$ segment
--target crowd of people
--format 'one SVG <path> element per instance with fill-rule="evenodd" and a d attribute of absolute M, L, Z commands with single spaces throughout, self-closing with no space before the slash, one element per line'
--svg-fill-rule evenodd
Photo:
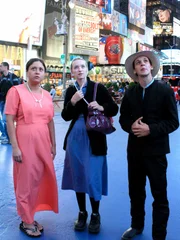
<path fill-rule="evenodd" d="M 125 91 L 120 108 L 119 124 L 122 129 L 129 134 L 127 149 L 128 172 L 131 221 L 131 226 L 121 236 L 122 240 L 132 239 L 143 232 L 145 220 L 146 177 L 149 179 L 153 198 L 152 240 L 166 240 L 169 212 L 169 207 L 167 189 L 167 161 L 166 154 L 170 153 L 169 140 L 169 134 L 179 127 L 178 113 L 173 90 L 167 84 L 161 84 L 154 79 L 160 67 L 160 62 L 155 53 L 148 51 L 143 51 L 131 55 L 126 59 L 125 66 L 127 73 L 136 83 Z M 30 237 L 40 237 L 44 229 L 42 225 L 35 220 L 35 212 L 48 210 L 58 213 L 58 200 L 57 181 L 53 161 L 56 155 L 56 147 L 55 128 L 53 119 L 54 111 L 52 99 L 54 95 L 54 87 L 52 86 L 51 94 L 39 86 L 45 77 L 46 67 L 44 61 L 39 58 L 32 58 L 26 63 L 27 82 L 19 85 L 16 77 L 8 73 L 8 67 L 1 63 L 2 79 L 0 85 L 1 93 L 3 93 L 3 81 L 9 84 L 4 96 L 2 94 L 3 108 L 2 115 L 6 115 L 6 135 L 12 147 L 14 185 L 18 215 L 22 218 L 18 228 Z M 102 112 L 106 116 L 110 118 L 117 115 L 119 107 L 112 97 L 110 93 L 104 85 L 98 84 L 96 97 L 94 101 L 94 88 L 95 84 L 88 76 L 88 64 L 82 57 L 76 57 L 71 64 L 71 72 L 75 79 L 75 83 L 67 88 L 64 101 L 64 106 L 61 113 L 62 118 L 66 121 L 71 121 L 64 141 L 65 159 L 62 180 L 62 190 L 74 190 L 79 211 L 74 226 L 74 231 L 84 231 L 87 225 L 88 211 L 86 205 L 86 195 L 88 195 L 91 206 L 90 222 L 88 224 L 88 230 L 90 234 L 99 234 L 101 226 L 100 202 L 103 195 L 108 195 L 108 172 L 107 155 L 108 147 L 105 134 L 96 130 L 87 131 L 86 124 L 89 109 Z"/>

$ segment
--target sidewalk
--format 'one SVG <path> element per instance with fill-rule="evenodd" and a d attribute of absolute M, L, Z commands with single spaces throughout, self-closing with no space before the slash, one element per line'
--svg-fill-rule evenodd
<path fill-rule="evenodd" d="M 54 107 L 54 111 L 57 113 L 60 113 L 62 111 L 64 102 L 63 100 L 60 100 L 56 102 L 53 102 Z"/>
<path fill-rule="evenodd" d="M 109 149 L 108 154 L 109 190 L 108 196 L 102 198 L 100 209 L 102 227 L 101 232 L 97 235 L 90 235 L 86 229 L 84 232 L 76 232 L 72 229 L 78 213 L 78 209 L 74 192 L 70 191 L 61 190 L 61 185 L 64 155 L 62 148 L 64 137 L 70 122 L 65 122 L 60 115 L 60 109 L 56 110 L 54 119 L 55 123 L 57 143 L 57 155 L 54 161 L 59 191 L 59 215 L 52 212 L 40 212 L 36 214 L 36 220 L 40 222 L 44 226 L 45 230 L 40 239 L 45 240 L 119 240 L 123 232 L 130 226 L 129 203 L 128 191 L 127 172 L 126 150 L 127 140 L 127 134 L 121 130 L 118 121 L 119 114 L 114 118 L 115 122 L 116 132 L 108 136 L 108 145 Z M 16 205 L 13 187 L 12 170 L 11 149 L 11 145 L 0 145 L 0 240 L 23 240 L 30 239 L 18 230 L 20 219 L 16 212 Z M 168 168 L 168 192 L 170 204 L 170 217 L 168 227 L 168 231 L 167 240 L 180 240 L 180 193 L 179 195 L 180 186 L 180 128 L 170 135 L 171 147 L 171 153 L 167 156 L 169 165 Z M 152 216 L 152 198 L 150 192 L 148 180 L 147 182 L 146 218 L 145 228 L 142 235 L 136 237 L 135 240 L 152 240 L 151 234 Z M 87 198 L 87 208 L 90 217 L 91 211 L 88 197 Z"/>

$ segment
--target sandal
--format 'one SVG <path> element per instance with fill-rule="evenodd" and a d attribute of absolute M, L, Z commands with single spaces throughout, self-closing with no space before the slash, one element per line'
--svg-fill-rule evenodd
<path fill-rule="evenodd" d="M 43 232 L 44 230 L 43 226 L 36 221 L 34 221 L 34 226 L 37 227 L 40 232 Z"/>
<path fill-rule="evenodd" d="M 37 227 L 35 225 L 35 228 L 29 228 L 24 226 L 23 222 L 21 222 L 20 226 L 19 224 L 19 229 L 23 232 L 28 236 L 33 238 L 40 237 L 41 236 L 41 232 L 39 235 L 33 235 L 28 232 L 28 231 L 32 231 L 30 232 L 35 233 L 39 231 Z"/>

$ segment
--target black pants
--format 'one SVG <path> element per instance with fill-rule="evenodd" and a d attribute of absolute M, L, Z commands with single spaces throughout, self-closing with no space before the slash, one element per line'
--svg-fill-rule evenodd
<path fill-rule="evenodd" d="M 153 206 L 153 218 L 152 233 L 153 239 L 165 240 L 167 231 L 166 231 L 169 214 L 169 206 L 167 196 L 167 179 L 166 175 L 167 167 L 167 160 L 165 155 L 161 156 L 152 156 L 146 157 L 139 155 L 128 154 L 128 167 L 129 189 L 129 194 L 131 202 L 131 214 L 132 218 L 131 227 L 135 228 L 140 229 L 144 227 L 145 208 L 145 203 L 146 193 L 145 189 L 146 181 L 146 175 L 149 179 L 151 190 L 152 195 L 154 199 Z"/>

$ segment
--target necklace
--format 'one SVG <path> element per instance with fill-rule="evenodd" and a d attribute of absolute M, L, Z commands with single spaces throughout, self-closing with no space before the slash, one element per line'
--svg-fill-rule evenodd
<path fill-rule="evenodd" d="M 41 90 L 42 94 L 41 92 L 41 98 L 39 99 L 36 98 L 33 93 L 28 84 L 27 82 L 26 85 L 28 89 L 35 101 L 35 107 L 36 107 L 38 103 L 42 109 L 42 101 L 44 96 L 43 95 L 43 90 Z"/>

